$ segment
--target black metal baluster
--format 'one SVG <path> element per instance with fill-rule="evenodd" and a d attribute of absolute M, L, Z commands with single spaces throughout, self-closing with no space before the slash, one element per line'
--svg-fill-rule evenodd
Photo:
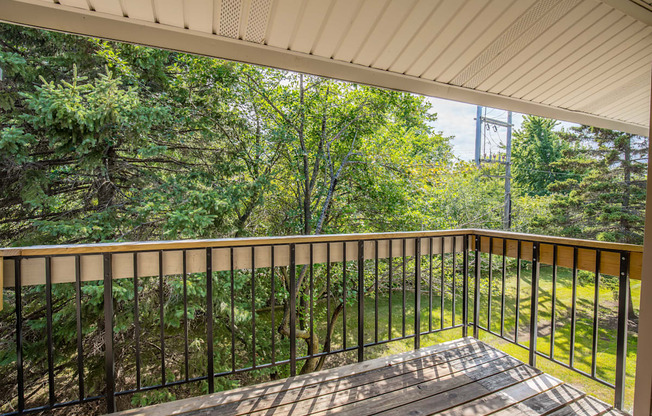
<path fill-rule="evenodd" d="M 487 331 L 491 332 L 492 304 L 493 275 L 493 238 L 489 236 L 489 247 L 488 270 L 488 291 L 487 314 Z"/>
<path fill-rule="evenodd" d="M 164 324 L 165 326 L 164 315 L 164 301 L 163 284 L 164 286 L 163 277 L 163 252 L 159 250 L 158 254 L 159 272 L 159 307 L 160 329 L 160 343 L 161 365 L 161 373 L 162 385 L 166 385 L 165 351 Z"/>
<path fill-rule="evenodd" d="M 550 351 L 550 358 L 554 359 L 555 336 L 556 324 L 556 297 L 557 275 L 557 270 L 558 248 L 555 243 L 553 246 L 553 254 L 552 277 L 552 294 L 551 317 L 551 328 Z"/>
<path fill-rule="evenodd" d="M 577 291 L 577 275 L 578 253 L 578 248 L 573 246 L 572 286 L 571 318 L 570 337 L 569 367 L 574 368 L 575 345 L 576 329 L 576 313 Z"/>
<path fill-rule="evenodd" d="M 593 325 L 592 326 L 592 353 L 591 376 L 596 378 L 597 364 L 598 335 L 599 325 L 599 296 L 600 274 L 600 267 L 601 251 L 596 249 L 595 279 L 594 294 Z"/>
<path fill-rule="evenodd" d="M 619 277 L 617 339 L 617 352 L 615 382 L 615 390 L 614 407 L 621 410 L 623 409 L 625 402 L 626 361 L 627 357 L 628 333 L 629 288 L 629 252 L 622 252 L 620 255 L 620 273 Z"/>
<path fill-rule="evenodd" d="M 538 328 L 538 302 L 539 280 L 539 246 L 537 243 L 533 243 L 532 260 L 532 274 L 531 299 L 530 334 L 529 357 L 529 363 L 531 366 L 536 367 Z"/>
<path fill-rule="evenodd" d="M 47 256 L 45 259 L 45 273 L 46 283 L 45 287 L 46 301 L 46 319 L 47 341 L 48 382 L 49 396 L 49 405 L 53 407 L 56 402 L 54 379 L 54 354 L 53 337 L 52 314 L 52 284 L 51 261 L 51 257 Z"/>
<path fill-rule="evenodd" d="M 82 309 L 81 298 L 82 291 L 81 284 L 81 259 L 80 255 L 75 255 L 75 290 L 76 312 L 77 347 L 77 363 L 78 379 L 79 401 L 83 400 L 85 396 L 83 360 L 83 334 L 81 310 Z"/>
<path fill-rule="evenodd" d="M 16 256 L 14 261 L 15 285 L 15 290 L 16 304 L 15 308 L 16 318 L 16 355 L 17 379 L 18 401 L 18 412 L 22 413 L 25 408 L 24 383 L 23 341 L 22 328 L 22 299 L 21 258 Z"/>
<path fill-rule="evenodd" d="M 421 324 L 421 239 L 416 237 L 414 250 L 415 262 L 415 274 L 414 272 L 415 280 L 415 315 L 414 319 L 415 335 L 414 346 L 415 350 L 420 348 Z"/>
<path fill-rule="evenodd" d="M 313 348 L 312 343 L 314 339 L 314 282 L 314 263 L 313 244 L 310 242 L 309 247 L 310 262 L 309 273 L 310 273 L 309 278 L 310 279 L 309 283 L 310 303 L 309 301 L 310 314 L 309 318 L 311 346 L 309 353 L 310 357 L 314 356 Z"/>
<path fill-rule="evenodd" d="M 444 326 L 444 320 L 445 298 L 445 290 L 446 286 L 445 281 L 445 238 L 443 237 L 441 238 L 440 261 L 440 315 L 440 330 L 443 330 Z"/>
<path fill-rule="evenodd" d="M 463 303 L 462 310 L 462 317 L 463 323 L 462 334 L 463 338 L 468 336 L 468 303 L 469 299 L 468 294 L 469 289 L 468 278 L 468 263 L 469 259 L 468 252 L 468 240 L 470 236 L 464 234 L 463 247 L 463 278 L 462 299 Z"/>
<path fill-rule="evenodd" d="M 516 267 L 517 265 L 516 274 L 516 293 L 515 328 L 515 337 L 514 339 L 516 344 L 519 344 L 518 340 L 519 338 L 520 302 L 521 276 L 521 241 L 516 239 L 517 249 L 517 256 Z"/>
<path fill-rule="evenodd" d="M 276 338 L 275 315 L 276 314 L 275 307 L 275 246 L 270 246 L 271 256 L 271 267 L 270 271 L 271 279 L 271 338 L 271 360 L 273 366 L 276 362 L 275 339 Z M 327 314 L 327 320 L 329 315 Z"/>
<path fill-rule="evenodd" d="M 457 237 L 452 237 L 451 242 L 452 240 L 452 327 L 455 327 L 456 323 L 456 276 L 457 272 L 456 267 L 456 245 Z"/>
<path fill-rule="evenodd" d="M 133 265 L 134 283 L 134 331 L 136 370 L 136 385 L 137 390 L 141 390 L 141 367 L 140 344 L 140 331 L 139 308 L 139 293 L 138 288 L 139 284 L 138 273 L 138 253 L 134 252 L 132 256 Z"/>
<path fill-rule="evenodd" d="M 393 278 L 393 240 L 389 239 L 389 251 L 388 260 L 389 268 L 388 273 L 389 289 L 388 300 L 389 304 L 388 311 L 388 340 L 392 339 L 393 332 L 392 323 L 392 311 L 393 307 L 392 300 Z"/>
<path fill-rule="evenodd" d="M 256 276 L 255 259 L 255 248 L 253 245 L 251 248 L 251 270 L 252 268 L 251 277 L 251 297 L 252 295 L 251 303 L 252 325 L 252 368 L 256 368 L 256 306 L 255 301 L 256 297 L 255 290 L 255 280 Z"/>
<path fill-rule="evenodd" d="M 327 253 L 326 264 L 327 286 L 327 322 L 330 327 L 331 324 L 331 306 L 330 302 L 331 296 L 331 246 L 330 242 L 326 244 Z M 327 352 L 331 352 L 331 343 L 329 342 L 327 346 Z"/>
<path fill-rule="evenodd" d="M 379 284 L 379 277 L 378 254 L 378 240 L 375 240 L 374 251 L 375 256 L 374 261 L 374 284 L 375 292 L 374 307 L 375 311 L 374 318 L 375 316 L 374 331 L 374 343 L 378 343 L 378 318 L 379 302 L 378 304 L 379 290 L 378 286 Z"/>
<path fill-rule="evenodd" d="M 296 376 L 296 251 L 295 244 L 290 244 L 290 263 L 289 284 L 290 296 L 289 300 L 290 314 L 290 376 Z"/>
<path fill-rule="evenodd" d="M 231 312 L 230 321 L 231 343 L 231 362 L 232 372 L 235 372 L 236 368 L 235 359 L 235 297 L 235 287 L 234 264 L 234 248 L 230 246 L 230 280 Z"/>
<path fill-rule="evenodd" d="M 358 320 L 358 362 L 364 361 L 364 243 L 361 239 L 358 243 Z"/>
<path fill-rule="evenodd" d="M 346 350 L 347 348 L 347 329 L 346 314 L 347 298 L 346 300 L 347 292 L 346 278 L 347 270 L 347 266 L 346 259 L 347 261 L 346 250 L 346 242 L 342 242 L 342 259 L 343 271 L 342 275 L 343 299 L 343 308 L 342 312 L 343 320 L 343 349 Z"/>
<path fill-rule="evenodd" d="M 429 286 L 428 290 L 429 294 L 429 332 L 432 332 L 433 328 L 432 321 L 433 323 L 433 293 L 432 289 L 433 285 L 433 248 L 434 240 L 433 237 L 429 238 Z"/>
<path fill-rule="evenodd" d="M 506 270 L 506 258 L 507 242 L 506 238 L 503 238 L 502 255 L 502 263 L 501 296 L 501 309 L 500 313 L 501 319 L 500 333 L 501 337 L 504 337 L 505 329 L 505 304 Z"/>
<path fill-rule="evenodd" d="M 113 315 L 112 276 L 112 255 L 108 253 L 103 253 L 103 275 L 104 297 L 104 321 L 105 329 L 104 333 L 105 355 L 105 367 L 106 387 L 105 396 L 107 408 L 107 413 L 112 413 L 116 411 L 115 396 L 115 371 L 114 362 L 113 339 Z"/>
<path fill-rule="evenodd" d="M 406 240 L 405 237 L 402 241 L 402 295 L 403 293 L 402 302 L 402 337 L 405 337 L 406 333 Z"/>
<path fill-rule="evenodd" d="M 214 385 L 214 358 L 213 321 L 213 299 L 212 258 L 212 248 L 206 248 L 206 289 L 207 331 L 207 353 L 208 357 L 207 368 L 208 388 L 208 392 L 211 393 L 215 392 Z M 233 257 L 231 252 L 231 267 Z M 234 299 L 232 295 L 230 299 Z M 232 313 L 230 317 L 234 317 Z"/>
<path fill-rule="evenodd" d="M 188 332 L 188 315 L 187 292 L 187 267 L 186 250 L 182 250 L 182 264 L 183 286 L 184 317 L 184 367 L 185 381 L 188 382 L 189 378 L 189 355 Z"/>
<path fill-rule="evenodd" d="M 475 255 L 475 266 L 474 273 L 475 271 L 474 288 L 474 309 L 473 330 L 473 334 L 474 338 L 479 339 L 479 326 L 480 292 L 481 259 L 480 256 L 480 237 L 476 235 L 475 238 L 475 245 L 474 249 Z"/>

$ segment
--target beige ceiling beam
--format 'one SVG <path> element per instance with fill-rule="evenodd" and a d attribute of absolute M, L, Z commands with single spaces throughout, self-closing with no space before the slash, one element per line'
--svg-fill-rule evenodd
<path fill-rule="evenodd" d="M 648 135 L 648 127 L 611 119 L 588 113 L 576 111 L 442 83 L 354 64 L 244 41 L 231 39 L 205 33 L 122 17 L 109 15 L 37 0 L 3 0 L 0 10 L 0 21 L 29 26 L 155 47 L 300 72 L 389 89 L 403 91 L 462 102 L 496 108 L 572 122 L 623 131 L 639 135 Z"/>
<path fill-rule="evenodd" d="M 649 26 L 652 26 L 652 12 L 649 7 L 642 5 L 636 0 L 600 0 L 604 3 L 644 23 Z"/>

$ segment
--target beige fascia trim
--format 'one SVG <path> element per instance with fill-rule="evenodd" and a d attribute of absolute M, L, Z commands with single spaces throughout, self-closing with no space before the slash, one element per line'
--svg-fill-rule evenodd
<path fill-rule="evenodd" d="M 513 111 L 577 123 L 618 130 L 644 136 L 648 134 L 647 126 L 609 119 L 587 113 L 570 110 L 427 80 L 415 77 L 371 68 L 359 65 L 287 50 L 154 23 L 94 12 L 39 0 L 3 0 L 0 9 L 0 21 L 16 24 L 161 48 L 305 73 L 394 90 L 410 92 L 418 94 Z"/>

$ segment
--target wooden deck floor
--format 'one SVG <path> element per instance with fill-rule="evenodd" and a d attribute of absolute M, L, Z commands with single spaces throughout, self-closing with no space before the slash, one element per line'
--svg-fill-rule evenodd
<path fill-rule="evenodd" d="M 479 415 L 484 414 L 513 415 L 620 415 L 624 414 L 549 375 L 545 374 L 498 350 L 474 339 L 466 338 L 419 350 L 287 379 L 164 404 L 126 411 L 122 415 L 156 415 L 183 414 L 187 416 L 240 415 L 314 415 L 339 414 L 359 416 L 372 414 L 393 415 Z"/>

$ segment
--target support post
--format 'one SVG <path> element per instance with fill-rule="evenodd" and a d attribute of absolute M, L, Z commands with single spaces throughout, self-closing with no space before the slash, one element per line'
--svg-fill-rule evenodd
<path fill-rule="evenodd" d="M 638 348 L 635 386 L 634 407 L 633 416 L 650 416 L 652 412 L 652 361 L 649 357 L 649 351 L 652 351 L 652 209 L 648 208 L 652 206 L 652 164 L 648 163 L 647 188 L 645 229 L 644 234 L 644 246 L 641 279 L 641 293 L 638 330 Z M 650 131 L 648 138 L 652 137 L 652 123 L 650 123 Z M 652 120 L 652 102 L 650 108 L 650 120 Z M 652 150 L 652 141 L 649 141 L 650 150 Z"/>
<path fill-rule="evenodd" d="M 615 390 L 614 407 L 621 410 L 624 408 L 625 392 L 626 364 L 627 353 L 628 325 L 629 289 L 629 274 L 628 270 L 629 262 L 629 252 L 622 252 L 620 255 L 620 270 L 619 281 L 618 304 L 617 333 L 617 352 L 616 371 Z"/>
<path fill-rule="evenodd" d="M 414 325 L 415 331 L 414 348 L 415 350 L 420 349 L 421 321 L 421 272 L 421 238 L 415 238 L 415 247 L 414 251 L 415 261 L 415 306 Z"/>
<path fill-rule="evenodd" d="M 532 262 L 531 298 L 530 330 L 529 357 L 529 365 L 535 367 L 536 367 L 538 328 L 538 314 L 539 270 L 539 243 L 533 243 Z"/>

